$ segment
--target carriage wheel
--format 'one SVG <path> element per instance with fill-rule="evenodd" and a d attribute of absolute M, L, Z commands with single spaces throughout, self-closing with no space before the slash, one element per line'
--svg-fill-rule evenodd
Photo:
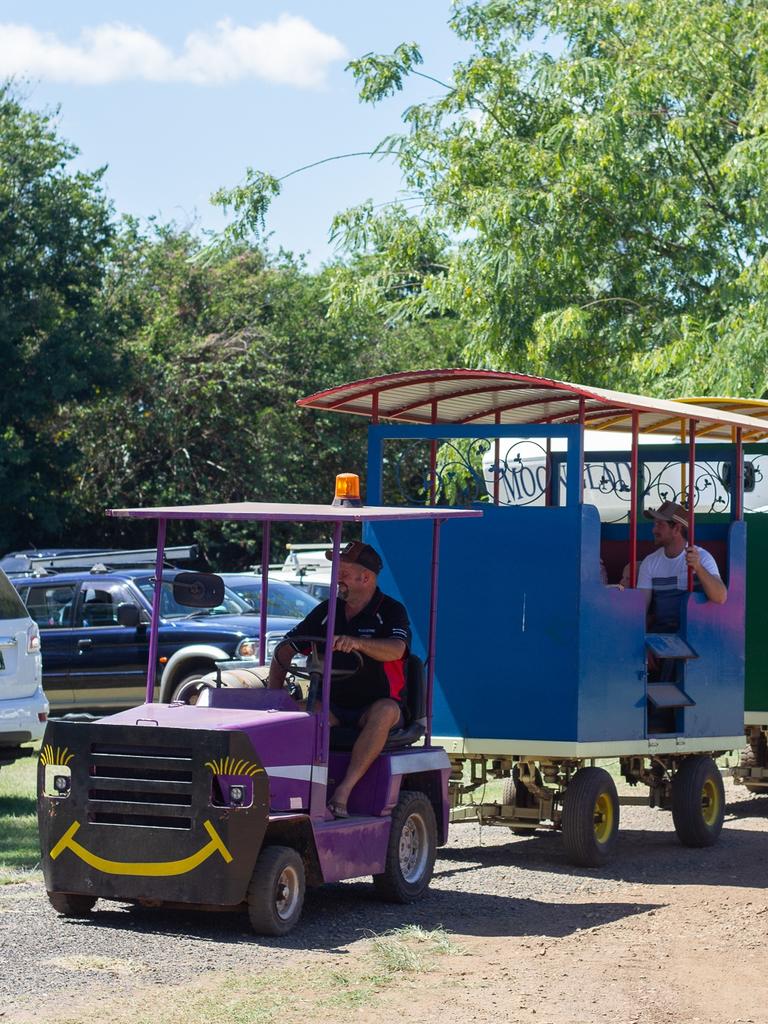
<path fill-rule="evenodd" d="M 588 767 L 579 770 L 567 786 L 563 799 L 562 827 L 564 844 L 569 858 L 576 866 L 597 867 L 606 863 L 613 853 L 617 839 L 619 823 L 619 805 L 616 787 L 609 773 L 602 768 Z"/>
<path fill-rule="evenodd" d="M 722 829 L 725 806 L 724 788 L 721 773 L 712 757 L 700 755 L 685 759 L 672 779 L 672 811 L 675 828 L 680 842 L 689 847 L 705 847 L 715 843 Z"/>

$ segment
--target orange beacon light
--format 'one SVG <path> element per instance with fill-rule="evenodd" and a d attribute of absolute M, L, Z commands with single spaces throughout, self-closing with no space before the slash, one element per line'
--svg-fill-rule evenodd
<path fill-rule="evenodd" d="M 362 503 L 360 496 L 360 488 L 359 475 L 352 473 L 341 473 L 336 476 L 335 496 L 331 505 L 336 506 L 361 507 Z"/>

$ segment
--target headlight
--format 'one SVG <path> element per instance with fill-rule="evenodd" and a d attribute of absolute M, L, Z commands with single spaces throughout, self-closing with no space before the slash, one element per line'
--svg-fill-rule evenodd
<path fill-rule="evenodd" d="M 71 791 L 71 771 L 68 766 L 59 764 L 45 764 L 43 790 L 45 796 L 51 798 L 65 798 L 69 796 Z"/>
<path fill-rule="evenodd" d="M 236 649 L 236 656 L 243 658 L 251 658 L 258 655 L 258 640 L 247 638 L 242 640 Z"/>

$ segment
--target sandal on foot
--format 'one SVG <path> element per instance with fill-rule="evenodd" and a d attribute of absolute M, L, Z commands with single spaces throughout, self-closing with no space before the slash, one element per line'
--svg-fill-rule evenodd
<path fill-rule="evenodd" d="M 335 819 L 349 818 L 349 813 L 345 804 L 334 801 L 330 801 L 328 805 L 328 809 Z"/>

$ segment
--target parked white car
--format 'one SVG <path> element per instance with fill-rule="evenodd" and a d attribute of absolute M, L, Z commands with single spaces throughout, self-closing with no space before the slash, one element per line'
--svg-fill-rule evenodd
<path fill-rule="evenodd" d="M 0 766 L 11 764 L 20 757 L 32 755 L 32 748 L 27 744 L 42 738 L 48 716 L 49 706 L 42 687 L 42 669 L 39 628 L 29 615 L 22 600 L 4 572 L 0 569 Z"/>
<path fill-rule="evenodd" d="M 329 599 L 331 571 L 330 563 L 325 557 L 325 551 L 332 547 L 331 541 L 316 543 L 299 543 L 286 545 L 289 553 L 282 565 L 270 567 L 270 579 L 280 580 L 299 588 L 319 601 Z"/>

